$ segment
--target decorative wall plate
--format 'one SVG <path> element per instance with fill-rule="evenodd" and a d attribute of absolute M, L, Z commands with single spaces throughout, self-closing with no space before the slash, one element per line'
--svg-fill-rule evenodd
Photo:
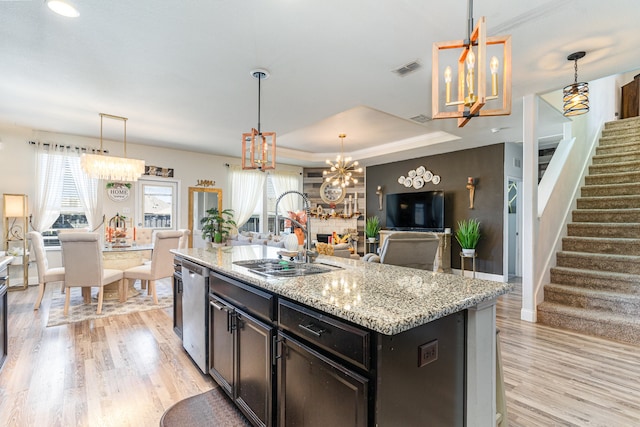
<path fill-rule="evenodd" d="M 433 176 L 432 172 L 427 170 L 427 171 L 424 172 L 423 177 L 424 181 L 426 182 L 430 182 L 432 180 Z"/>
<path fill-rule="evenodd" d="M 400 184 L 404 184 L 405 178 L 405 176 L 400 176 L 398 179 L 398 183 Z"/>
<path fill-rule="evenodd" d="M 422 177 L 419 176 L 413 179 L 413 188 L 418 189 L 422 188 L 424 184 L 424 179 L 423 181 Z"/>
<path fill-rule="evenodd" d="M 411 187 L 413 182 L 412 178 L 407 177 L 406 179 L 405 177 L 404 186 L 407 187 Z"/>
<path fill-rule="evenodd" d="M 420 166 L 416 169 L 416 173 L 418 176 L 422 176 L 426 172 L 426 168 L 424 166 Z"/>
<path fill-rule="evenodd" d="M 441 179 L 439 175 L 434 175 L 432 178 L 432 183 L 436 185 L 440 183 Z"/>
<path fill-rule="evenodd" d="M 411 178 L 417 177 L 416 176 L 416 172 L 415 170 L 411 170 L 408 172 L 408 176 Z"/>

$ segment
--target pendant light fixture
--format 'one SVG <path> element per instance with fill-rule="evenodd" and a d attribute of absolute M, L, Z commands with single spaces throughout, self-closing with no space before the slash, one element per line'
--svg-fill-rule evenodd
<path fill-rule="evenodd" d="M 353 158 L 344 156 L 343 144 L 346 134 L 339 134 L 341 148 L 340 154 L 336 156 L 336 161 L 334 162 L 328 159 L 326 161 L 327 165 L 330 165 L 330 170 L 323 170 L 323 177 L 326 182 L 330 182 L 334 187 L 339 185 L 344 188 L 351 183 L 355 184 L 359 181 L 353 177 L 353 172 L 362 173 L 363 171 L 362 167 L 358 167 L 358 161 L 351 161 Z"/>
<path fill-rule="evenodd" d="M 127 118 L 108 114 L 100 113 L 100 154 L 83 154 L 80 160 L 83 171 L 92 178 L 119 181 L 136 181 L 145 172 L 145 162 L 142 160 L 126 158 L 126 124 Z M 103 154 L 103 119 L 105 118 L 124 121 L 124 157 L 108 156 Z"/>
<path fill-rule="evenodd" d="M 433 43 L 432 54 L 432 119 L 458 118 L 458 127 L 463 127 L 472 118 L 478 116 L 495 116 L 511 114 L 511 35 L 486 37 L 486 17 L 481 17 L 475 27 L 473 21 L 473 0 L 468 0 L 467 39 Z M 451 49 L 456 49 L 458 66 L 455 74 L 450 65 L 440 70 L 440 55 Z M 501 107 L 492 109 L 484 108 L 488 101 L 501 101 Z M 451 98 L 452 94 L 451 84 L 455 76 L 457 91 L 455 100 Z M 441 77 L 445 80 L 444 102 L 440 99 Z M 488 47 L 491 53 L 495 53 L 487 63 Z M 486 88 L 490 84 L 490 93 Z M 450 59 L 456 57 L 449 54 Z"/>
<path fill-rule="evenodd" d="M 261 69 L 251 70 L 250 75 L 258 80 L 258 119 L 257 130 L 252 127 L 251 133 L 242 133 L 242 169 L 256 169 L 264 171 L 271 169 L 275 169 L 276 145 L 276 132 L 262 132 L 260 119 L 261 105 L 261 80 L 269 77 L 268 71 Z"/>
<path fill-rule="evenodd" d="M 589 90 L 587 82 L 578 82 L 578 67 L 577 62 L 587 54 L 583 51 L 570 54 L 566 59 L 570 61 L 574 61 L 574 83 L 563 88 L 563 116 L 574 116 L 584 114 L 589 111 Z"/>

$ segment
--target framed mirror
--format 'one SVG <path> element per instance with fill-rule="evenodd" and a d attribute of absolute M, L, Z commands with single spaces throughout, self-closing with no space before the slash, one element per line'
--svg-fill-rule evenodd
<path fill-rule="evenodd" d="M 202 236 L 200 221 L 206 214 L 206 210 L 217 207 L 220 212 L 222 209 L 222 189 L 214 188 L 188 187 L 188 227 L 191 232 L 189 236 L 189 247 L 205 247 L 206 245 Z"/>

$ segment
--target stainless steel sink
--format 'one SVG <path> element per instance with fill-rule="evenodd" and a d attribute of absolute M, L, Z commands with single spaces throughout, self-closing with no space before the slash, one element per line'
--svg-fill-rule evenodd
<path fill-rule="evenodd" d="M 247 268 L 252 272 L 261 275 L 272 277 L 292 277 L 331 272 L 342 268 L 325 264 L 320 265 L 312 263 L 302 263 L 278 259 L 261 259 L 259 260 L 247 260 L 234 262 L 234 264 Z"/>

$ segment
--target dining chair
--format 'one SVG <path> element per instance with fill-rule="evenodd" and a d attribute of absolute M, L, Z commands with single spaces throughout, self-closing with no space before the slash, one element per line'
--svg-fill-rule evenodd
<path fill-rule="evenodd" d="M 182 232 L 184 234 L 180 237 L 178 249 L 184 249 L 188 248 L 188 244 L 189 236 L 191 232 L 189 229 L 179 229 L 178 231 Z"/>
<path fill-rule="evenodd" d="M 34 306 L 34 310 L 38 310 L 41 304 L 47 283 L 54 282 L 63 282 L 65 278 L 65 272 L 64 267 L 57 267 L 49 268 L 45 248 L 43 236 L 39 231 L 32 231 L 28 233 L 28 237 L 31 242 L 32 248 L 36 257 L 36 263 L 38 275 L 39 290 L 37 299 Z M 62 284 L 63 288 L 64 290 L 64 284 Z"/>
<path fill-rule="evenodd" d="M 141 280 L 141 288 L 145 282 L 147 285 L 147 294 L 152 294 L 154 304 L 158 304 L 155 281 L 159 279 L 172 276 L 174 271 L 173 260 L 173 256 L 170 252 L 171 249 L 178 249 L 180 237 L 185 234 L 181 231 L 158 231 L 156 234 L 150 263 L 130 268 L 124 271 L 124 276 L 125 282 L 123 288 L 123 296 L 126 301 L 129 284 L 129 280 Z"/>
<path fill-rule="evenodd" d="M 99 287 L 97 314 L 101 314 L 104 295 L 104 285 L 117 281 L 119 282 L 119 293 L 123 293 L 123 271 L 115 269 L 104 269 L 102 252 L 99 234 L 92 232 L 76 232 L 59 234 L 65 271 L 64 281 L 66 290 L 64 313 L 65 317 L 68 313 L 70 301 L 71 287 L 85 287 L 89 288 L 94 287 Z"/>
<path fill-rule="evenodd" d="M 431 233 L 426 233 L 422 236 L 417 233 L 395 233 L 390 235 L 386 238 L 380 251 L 380 255 L 372 254 L 365 254 L 363 260 L 369 262 L 376 262 L 432 271 L 433 271 L 436 257 L 439 246 L 439 240 Z"/>

